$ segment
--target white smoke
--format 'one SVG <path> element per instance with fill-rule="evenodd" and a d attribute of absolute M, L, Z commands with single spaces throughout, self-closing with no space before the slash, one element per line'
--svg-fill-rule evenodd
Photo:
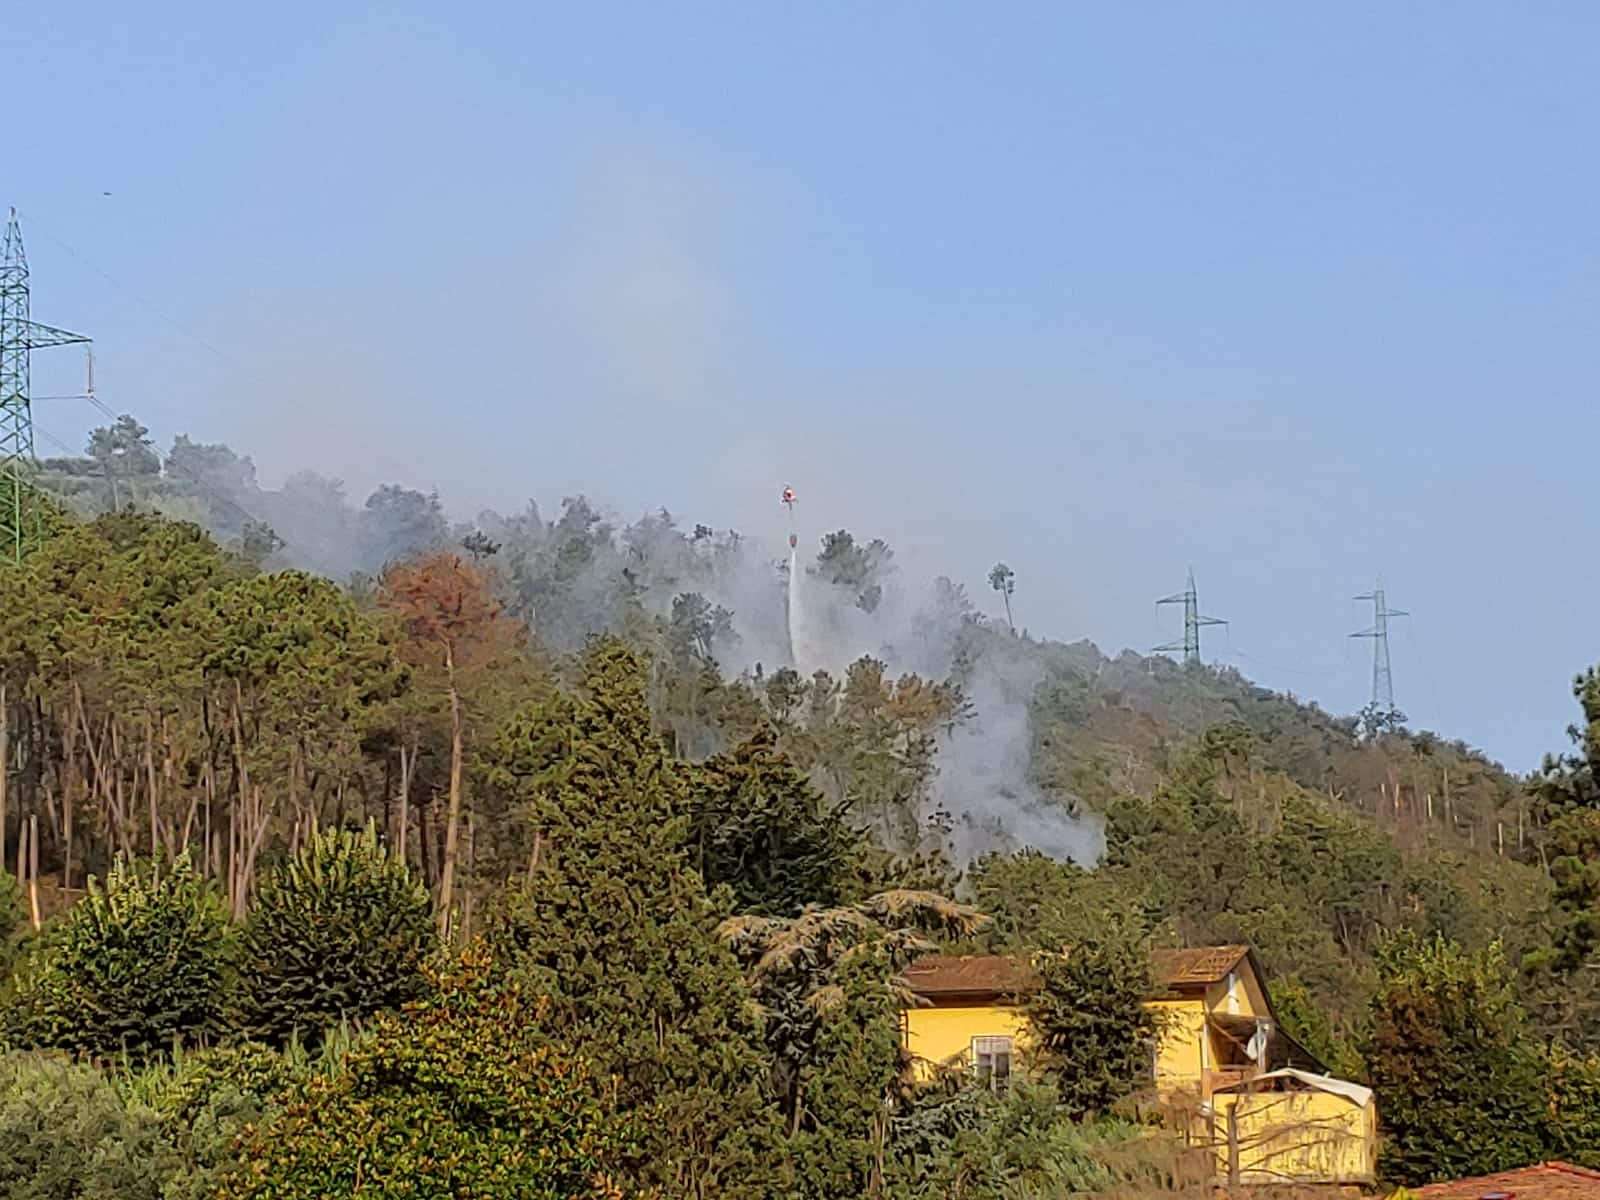
<path fill-rule="evenodd" d="M 1104 849 L 1104 825 L 1096 814 L 1070 810 L 1061 800 L 1038 789 L 1029 775 L 1032 735 L 1028 701 L 1042 677 L 1041 668 L 1018 657 L 992 654 L 981 654 L 967 674 L 966 693 L 976 715 L 957 727 L 941 746 L 932 800 L 955 820 L 950 839 L 958 859 L 967 862 L 988 851 L 1010 852 L 1029 847 L 1056 859 L 1068 859 L 1088 867 L 1097 863 Z"/>
<path fill-rule="evenodd" d="M 961 590 L 943 579 L 918 583 L 896 569 L 878 581 L 883 590 L 871 612 L 856 603 L 858 592 L 833 585 L 807 570 L 797 550 L 790 550 L 785 594 L 789 661 L 803 676 L 823 669 L 837 678 L 864 654 L 883 660 L 892 675 L 912 672 L 937 681 L 959 668 L 970 715 L 940 741 L 935 779 L 926 800 L 926 819 L 943 812 L 951 819 L 950 844 L 958 860 L 966 863 L 986 852 L 1032 848 L 1050 856 L 1093 866 L 1104 850 L 1103 824 L 1097 816 L 1080 810 L 1074 798 L 1049 795 L 1034 783 L 1030 771 L 1032 744 L 1030 701 L 1045 676 L 1038 660 L 1021 641 L 992 629 L 974 630 L 975 615 Z M 706 588 L 707 597 L 732 609 L 738 642 L 729 648 L 723 664 L 735 672 L 751 668 L 771 645 L 761 613 L 740 603 L 760 598 L 762 587 L 747 577 L 749 570 L 768 572 L 768 558 L 752 552 L 731 563 Z M 976 649 L 969 661 L 957 662 L 961 645 Z"/>
<path fill-rule="evenodd" d="M 556 650 L 575 649 L 590 634 L 615 625 L 617 598 L 626 591 L 658 617 L 670 617 L 674 598 L 692 591 L 732 613 L 729 628 L 711 647 L 719 666 L 728 675 L 764 673 L 788 664 L 805 677 L 824 669 L 837 679 L 864 654 L 883 660 L 892 676 L 912 672 L 937 682 L 958 669 L 971 712 L 941 743 L 924 819 L 948 813 L 952 848 L 963 861 L 990 850 L 1028 848 L 1087 864 L 1097 860 L 1104 844 L 1100 824 L 1092 815 L 1078 816 L 1073 799 L 1045 794 L 1031 780 L 1030 702 L 1042 677 L 1038 659 L 1023 642 L 994 628 L 974 629 L 976 616 L 961 590 L 943 579 L 919 580 L 897 565 L 878 570 L 870 612 L 860 603 L 861 591 L 822 579 L 794 547 L 785 562 L 757 541 L 700 529 L 690 537 L 663 511 L 625 525 L 579 498 L 564 503 L 559 518 L 546 523 L 535 506 L 508 517 L 486 511 L 474 524 L 504 546 L 494 562 L 522 598 L 519 611 Z M 299 475 L 275 493 L 257 489 L 251 469 L 238 482 L 250 504 L 290 531 L 291 553 L 319 552 L 304 564 L 339 576 L 433 544 L 458 544 L 466 526 L 448 532 L 436 501 L 420 493 L 404 493 L 385 509 L 354 508 L 336 482 Z M 212 447 L 224 467 L 250 466 L 222 447 Z M 562 548 L 562 538 L 577 538 L 585 550 L 573 560 Z M 958 664 L 958 648 L 965 644 L 977 652 Z"/>

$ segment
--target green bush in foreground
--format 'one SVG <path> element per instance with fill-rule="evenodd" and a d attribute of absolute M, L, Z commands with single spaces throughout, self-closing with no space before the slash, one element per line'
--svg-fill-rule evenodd
<path fill-rule="evenodd" d="M 114 1084 L 100 1070 L 56 1056 L 14 1053 L 0 1058 L 0 1194 L 12 1200 L 164 1200 L 166 1186 L 183 1172 L 179 1157 L 163 1136 L 160 1115 L 146 1106 L 126 1103 Z"/>
<path fill-rule="evenodd" d="M 243 1200 L 425 1200 L 458 1196 L 484 1200 L 549 1200 L 622 1195 L 606 1181 L 605 1168 L 618 1146 L 579 1067 L 541 1043 L 534 1003 L 510 986 L 492 981 L 488 954 L 473 948 L 453 976 L 438 979 L 434 994 L 397 1015 L 383 1014 L 374 1023 L 372 1038 L 350 1052 L 340 1074 L 315 1077 L 284 1111 L 248 1136 L 245 1172 L 234 1193 Z"/>
<path fill-rule="evenodd" d="M 364 832 L 332 831 L 316 834 L 291 860 L 264 875 L 242 935 L 240 1022 L 256 1037 L 279 1045 L 296 1032 L 315 1041 L 325 1027 L 400 1006 L 416 997 L 424 984 L 423 966 L 438 944 L 431 903 L 425 887 L 411 874 L 403 859 L 387 852 L 370 824 Z"/>
<path fill-rule="evenodd" d="M 166 866 L 116 861 L 103 884 L 91 878 L 87 895 L 32 947 L 18 971 L 4 1016 L 7 1036 L 14 1047 L 60 1049 L 106 1059 L 122 1056 L 139 1063 L 179 1045 L 202 1043 L 221 1032 L 232 978 L 233 934 L 219 899 L 185 856 Z"/>

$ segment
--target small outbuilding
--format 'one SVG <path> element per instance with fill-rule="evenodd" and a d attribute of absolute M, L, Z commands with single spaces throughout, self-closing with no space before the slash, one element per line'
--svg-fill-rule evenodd
<path fill-rule="evenodd" d="M 1376 1109 L 1372 1091 L 1362 1085 L 1294 1067 L 1265 1072 L 1214 1091 L 1207 1114 L 1211 1125 L 1209 1141 L 1217 1156 L 1217 1175 L 1231 1184 L 1276 1184 L 1312 1181 L 1331 1184 L 1370 1183 L 1375 1177 L 1378 1139 Z"/>

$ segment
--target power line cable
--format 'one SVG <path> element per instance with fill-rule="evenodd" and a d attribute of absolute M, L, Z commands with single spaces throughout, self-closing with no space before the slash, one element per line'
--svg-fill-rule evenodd
<path fill-rule="evenodd" d="M 232 511 L 235 516 L 252 523 L 270 528 L 267 522 L 262 521 L 234 499 L 221 492 L 203 478 L 176 462 L 171 455 L 163 456 L 156 452 L 163 469 L 170 473 L 175 470 L 212 500 Z M 92 393 L 81 393 L 73 396 L 58 396 L 51 399 L 77 399 L 87 401 L 115 424 L 123 414 L 118 414 Z M 48 439 L 67 456 L 81 457 L 53 436 Z M 278 535 L 285 545 L 289 544 Z"/>
<path fill-rule="evenodd" d="M 43 236 L 86 268 L 126 294 L 137 304 L 220 359 L 227 361 L 228 355 L 186 325 L 167 314 L 146 298 L 96 264 L 63 240 L 52 233 L 47 226 L 41 224 L 32 212 L 26 214 L 30 228 L 36 228 Z"/>

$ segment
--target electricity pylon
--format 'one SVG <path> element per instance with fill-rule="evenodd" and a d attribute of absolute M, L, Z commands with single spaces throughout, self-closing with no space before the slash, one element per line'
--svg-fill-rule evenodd
<path fill-rule="evenodd" d="M 29 272 L 15 207 L 11 209 L 0 255 L 0 562 L 19 563 L 42 537 L 40 499 L 34 479 L 35 456 L 30 393 L 31 350 L 91 342 L 89 337 L 33 322 L 30 313 Z"/>
<path fill-rule="evenodd" d="M 1157 606 L 1180 603 L 1184 605 L 1184 636 L 1181 643 L 1174 642 L 1155 647 L 1155 652 L 1182 652 L 1185 664 L 1197 664 L 1201 663 L 1200 644 L 1200 630 L 1202 626 L 1227 625 L 1227 621 L 1200 615 L 1193 572 L 1190 567 L 1185 591 L 1157 600 Z"/>
<path fill-rule="evenodd" d="M 1371 712 L 1388 718 L 1397 713 L 1394 700 L 1388 636 L 1388 622 L 1389 618 L 1410 615 L 1402 610 L 1392 610 L 1387 607 L 1384 590 L 1380 580 L 1372 592 L 1354 597 L 1359 601 L 1371 601 L 1374 607 L 1374 623 L 1369 629 L 1352 633 L 1351 637 L 1373 639 L 1373 659 Z"/>

